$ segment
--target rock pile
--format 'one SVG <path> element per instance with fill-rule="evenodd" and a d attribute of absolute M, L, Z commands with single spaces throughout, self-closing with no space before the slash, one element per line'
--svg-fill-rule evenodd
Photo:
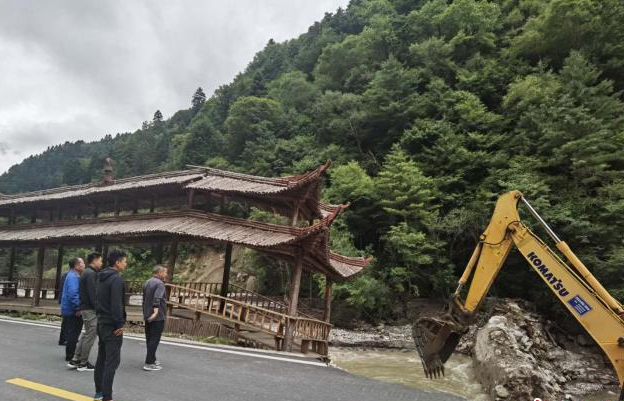
<path fill-rule="evenodd" d="M 530 310 L 531 306 L 520 301 L 506 299 L 488 300 L 468 334 L 463 337 L 458 350 L 472 354 L 475 376 L 494 400 L 523 401 L 539 398 L 550 400 L 581 399 L 584 395 L 608 388 L 617 391 L 617 379 L 602 352 L 589 338 L 582 335 L 570 338 L 563 333 L 553 333 L 553 324 Z"/>

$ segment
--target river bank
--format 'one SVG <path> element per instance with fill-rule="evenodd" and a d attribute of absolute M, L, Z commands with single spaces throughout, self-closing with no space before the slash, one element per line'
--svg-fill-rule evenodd
<path fill-rule="evenodd" d="M 587 335 L 563 330 L 555 323 L 537 314 L 532 306 L 524 301 L 491 299 L 485 302 L 473 325 L 457 347 L 457 352 L 447 364 L 447 377 L 440 381 L 430 381 L 425 378 L 411 338 L 411 325 L 390 326 L 386 325 L 371 326 L 363 325 L 354 330 L 334 329 L 331 334 L 332 358 L 336 365 L 351 372 L 386 381 L 397 382 L 421 388 L 448 392 L 465 397 L 470 400 L 485 400 L 524 401 L 535 398 L 558 400 L 611 401 L 617 398 L 618 392 L 616 376 L 603 353 Z"/>

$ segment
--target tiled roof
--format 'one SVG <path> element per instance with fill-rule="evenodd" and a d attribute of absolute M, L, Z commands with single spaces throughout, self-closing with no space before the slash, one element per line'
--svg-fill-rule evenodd
<path fill-rule="evenodd" d="M 55 243 L 64 241 L 93 242 L 99 239 L 113 238 L 121 241 L 125 238 L 148 236 L 178 236 L 232 243 L 254 248 L 287 257 L 294 257 L 299 249 L 305 249 L 310 254 L 315 254 L 314 262 L 305 267 L 311 270 L 323 272 L 338 280 L 345 279 L 361 270 L 367 263 L 360 259 L 344 257 L 333 253 L 327 253 L 326 242 L 313 240 L 314 236 L 326 236 L 333 216 L 329 216 L 314 225 L 306 227 L 294 227 L 271 224 L 212 214 L 187 211 L 181 212 L 154 213 L 86 220 L 39 224 L 29 224 L 0 226 L 0 243 Z"/>
<path fill-rule="evenodd" d="M 184 184 L 194 180 L 200 179 L 203 175 L 200 170 L 186 170 L 173 172 L 134 177 L 116 180 L 112 184 L 106 185 L 99 183 L 94 183 L 82 185 L 62 187 L 40 191 L 10 195 L 5 195 L 0 197 L 0 206 L 4 206 L 54 200 L 65 200 L 71 198 L 77 198 L 102 193 L 153 187 L 176 184 Z"/>

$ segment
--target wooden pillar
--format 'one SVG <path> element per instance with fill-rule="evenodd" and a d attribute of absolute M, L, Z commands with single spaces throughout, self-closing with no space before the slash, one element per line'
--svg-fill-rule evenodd
<path fill-rule="evenodd" d="M 104 241 L 102 245 L 102 252 L 103 259 L 105 266 L 108 266 L 108 259 L 107 261 L 108 253 L 108 243 Z"/>
<path fill-rule="evenodd" d="M 169 283 L 173 283 L 175 269 L 175 265 L 177 257 L 178 251 L 178 240 L 176 237 L 171 243 L 169 252 L 167 265 L 168 269 L 168 279 Z M 169 300 L 170 298 L 171 288 L 167 286 L 166 293 L 166 299 Z"/>
<path fill-rule="evenodd" d="M 138 214 L 139 206 L 139 199 L 137 198 L 136 197 L 133 203 L 133 207 L 132 214 Z"/>
<path fill-rule="evenodd" d="M 225 251 L 224 264 L 224 268 L 221 285 L 220 294 L 221 297 L 227 297 L 228 294 L 231 265 L 232 253 L 232 243 L 228 242 L 226 245 Z M 219 309 L 219 312 L 222 312 L 225 306 L 225 301 L 221 301 Z"/>
<path fill-rule="evenodd" d="M 93 218 L 97 219 L 99 215 L 99 207 L 100 206 L 96 205 L 95 204 L 93 214 Z"/>
<path fill-rule="evenodd" d="M 167 265 L 169 270 L 169 282 L 173 282 L 175 267 L 176 260 L 178 255 L 178 248 L 179 242 L 177 238 L 175 238 L 172 242 L 170 246 L 170 251 L 169 253 Z"/>
<path fill-rule="evenodd" d="M 114 197 L 114 214 L 115 216 L 119 216 L 120 212 L 119 207 L 119 197 L 120 196 L 116 195 Z"/>
<path fill-rule="evenodd" d="M 296 205 L 296 207 L 291 218 L 291 226 L 296 226 L 298 222 L 299 212 L 299 202 L 297 202 Z"/>
<path fill-rule="evenodd" d="M 60 292 L 61 278 L 62 274 L 63 260 L 64 250 L 63 245 L 60 245 L 58 249 L 57 261 L 55 281 L 55 288 L 54 299 L 58 299 L 58 297 Z"/>
<path fill-rule="evenodd" d="M 220 213 L 224 213 L 225 205 L 225 195 L 223 194 L 221 194 L 220 201 L 220 210 L 219 208 Z"/>
<path fill-rule="evenodd" d="M 15 272 L 16 252 L 16 248 L 15 246 L 11 246 L 10 250 L 9 263 L 8 277 L 8 281 L 13 281 Z"/>
<path fill-rule="evenodd" d="M 205 211 L 207 212 L 211 212 L 211 205 L 212 197 L 210 192 L 206 192 L 204 196 L 205 196 Z"/>
<path fill-rule="evenodd" d="M 194 189 L 189 189 L 188 196 L 188 207 L 189 209 L 193 209 L 194 199 Z"/>
<path fill-rule="evenodd" d="M 152 196 L 150 199 L 150 213 L 153 213 L 155 209 L 155 197 Z"/>
<path fill-rule="evenodd" d="M 15 211 L 13 208 L 11 208 L 9 214 L 8 221 L 8 225 L 16 224 L 15 223 L 15 218 L 16 220 Z"/>
<path fill-rule="evenodd" d="M 62 218 L 62 210 L 61 206 L 57 206 L 56 209 L 50 209 L 49 214 L 50 212 L 50 220 L 53 222 L 57 222 L 61 220 Z"/>
<path fill-rule="evenodd" d="M 36 274 L 36 278 L 34 292 L 33 297 L 32 306 L 39 306 L 40 300 L 43 272 L 43 268 L 45 252 L 45 247 L 41 244 L 38 249 L 37 256 Z"/>
<path fill-rule="evenodd" d="M 101 254 L 102 254 L 103 250 L 103 244 L 101 241 L 97 243 L 95 247 L 95 251 Z"/>
<path fill-rule="evenodd" d="M 37 213 L 36 215 L 36 211 L 37 210 L 33 211 L 31 215 L 31 219 L 30 222 L 32 223 L 36 223 Z"/>
<path fill-rule="evenodd" d="M 326 276 L 325 292 L 324 297 L 323 321 L 330 323 L 331 314 L 331 310 L 332 292 L 333 284 L 330 278 Z"/>
<path fill-rule="evenodd" d="M 284 338 L 284 350 L 291 353 L 294 340 L 294 336 L 298 306 L 303 260 L 303 254 L 301 251 L 296 259 L 293 273 L 291 277 L 289 292 L 288 316 L 292 319 L 286 326 L 286 330 Z"/>
<path fill-rule="evenodd" d="M 162 264 L 163 262 L 163 245 L 162 243 L 158 243 L 154 248 L 154 254 L 155 260 L 157 264 Z"/>

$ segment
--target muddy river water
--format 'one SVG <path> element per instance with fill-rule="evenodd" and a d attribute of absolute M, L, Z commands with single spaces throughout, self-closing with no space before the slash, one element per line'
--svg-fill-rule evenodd
<path fill-rule="evenodd" d="M 471 401 L 485 401 L 489 400 L 482 387 L 476 380 L 473 371 L 471 358 L 467 356 L 454 354 L 445 365 L 445 377 L 433 380 L 427 379 L 424 375 L 420 360 L 415 351 L 367 350 L 334 347 L 329 349 L 332 362 L 338 367 L 351 373 L 387 382 L 403 384 L 407 386 L 425 390 L 446 392 L 463 397 Z M 606 391 L 585 397 L 582 401 L 616 401 L 617 394 Z"/>

